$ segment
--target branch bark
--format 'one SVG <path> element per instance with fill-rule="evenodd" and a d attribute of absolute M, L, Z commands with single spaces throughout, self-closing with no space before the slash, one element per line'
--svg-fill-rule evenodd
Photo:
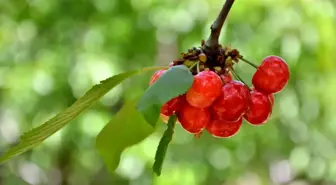
<path fill-rule="evenodd" d="M 208 39 L 205 43 L 203 47 L 203 49 L 208 50 L 215 50 L 218 48 L 219 44 L 218 40 L 224 23 L 229 12 L 234 2 L 234 0 L 226 0 L 226 1 L 221 10 L 219 14 L 214 22 L 211 26 L 210 29 L 211 29 L 211 33 Z"/>

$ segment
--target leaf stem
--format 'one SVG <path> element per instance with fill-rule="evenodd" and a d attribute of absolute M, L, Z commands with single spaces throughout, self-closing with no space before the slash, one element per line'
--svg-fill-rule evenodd
<path fill-rule="evenodd" d="M 226 1 L 221 10 L 219 14 L 214 22 L 211 26 L 210 29 L 211 29 L 211 33 L 208 39 L 205 43 L 203 47 L 203 49 L 209 48 L 210 49 L 215 49 L 218 47 L 219 43 L 219 38 L 221 31 L 222 28 L 228 14 L 234 2 L 234 0 L 226 0 Z"/>
<path fill-rule="evenodd" d="M 233 69 L 230 69 L 230 70 L 235 77 L 235 78 L 239 80 L 243 83 L 246 85 L 244 86 L 248 86 L 246 87 L 250 90 L 248 91 L 253 91 L 251 89 L 244 81 Z"/>
<path fill-rule="evenodd" d="M 258 66 L 255 64 L 247 60 L 242 57 L 239 58 L 239 59 L 245 62 L 255 68 L 258 69 Z"/>

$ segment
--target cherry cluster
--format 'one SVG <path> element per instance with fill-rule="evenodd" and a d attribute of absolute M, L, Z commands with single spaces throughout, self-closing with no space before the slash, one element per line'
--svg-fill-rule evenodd
<path fill-rule="evenodd" d="M 288 66 L 284 60 L 277 56 L 269 56 L 263 59 L 261 65 L 257 66 L 247 61 L 245 61 L 256 67 L 256 71 L 253 76 L 252 81 L 253 87 L 249 88 L 236 74 L 233 70 L 231 63 L 226 62 L 223 68 L 225 68 L 224 72 L 219 72 L 216 67 L 210 68 L 203 68 L 194 73 L 194 81 L 190 89 L 184 94 L 174 98 L 163 105 L 161 109 L 161 119 L 166 122 L 171 115 L 176 114 L 178 121 L 184 129 L 188 132 L 199 136 L 204 129 L 215 137 L 224 138 L 230 137 L 234 135 L 240 130 L 243 119 L 253 125 L 262 125 L 266 123 L 271 115 L 274 102 L 274 98 L 273 94 L 280 92 L 285 86 L 289 79 L 289 70 Z M 150 81 L 150 85 L 154 83 L 166 70 L 160 70 L 155 72 Z M 176 65 L 185 65 L 188 63 L 179 64 L 175 61 L 170 64 L 169 67 Z M 237 79 L 232 79 L 232 74 L 234 75 Z"/>

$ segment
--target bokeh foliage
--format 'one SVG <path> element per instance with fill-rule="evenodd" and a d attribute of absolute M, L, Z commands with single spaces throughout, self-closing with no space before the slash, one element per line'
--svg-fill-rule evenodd
<path fill-rule="evenodd" d="M 142 94 L 148 85 L 149 74 L 131 79 L 106 95 L 100 102 L 61 131 L 53 136 L 37 148 L 0 166 L 0 184 L 12 185 L 37 184 L 101 184 L 135 184 L 171 185 L 176 184 L 259 184 L 318 185 L 336 184 L 336 116 L 334 112 L 336 105 L 336 51 L 336 2 L 332 0 L 311 1 L 307 0 L 239 0 L 234 3 L 220 42 L 238 48 L 244 57 L 258 63 L 266 56 L 272 54 L 279 55 L 286 59 L 291 68 L 291 79 L 286 89 L 275 96 L 275 105 L 272 118 L 266 126 L 256 128 L 245 124 L 239 134 L 231 139 L 220 140 L 204 134 L 200 140 L 196 140 L 177 125 L 173 141 L 169 147 L 161 178 L 154 178 L 151 170 L 157 145 L 164 129 L 164 124 L 151 136 L 138 145 L 129 149 L 123 154 L 120 166 L 114 174 L 109 174 L 100 157 L 94 148 L 96 135 L 115 114 L 124 103 Z M 13 144 L 21 133 L 42 123 L 71 104 L 92 86 L 101 80 L 124 71 L 152 65 L 166 65 L 189 47 L 200 45 L 201 39 L 206 39 L 209 33 L 209 27 L 223 4 L 223 0 L 200 0 L 194 1 L 160 0 L 125 0 L 121 1 L 97 0 L 86 1 L 80 0 L 67 1 L 63 0 L 0 0 L 0 139 L 1 153 Z M 254 70 L 242 62 L 235 66 L 239 74 L 249 83 Z"/>

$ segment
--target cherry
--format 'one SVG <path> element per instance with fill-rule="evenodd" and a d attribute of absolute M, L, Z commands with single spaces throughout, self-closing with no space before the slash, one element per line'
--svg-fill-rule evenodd
<path fill-rule="evenodd" d="M 232 81 L 232 76 L 229 72 L 228 74 L 223 74 L 220 76 L 224 84 L 228 83 L 228 82 Z"/>
<path fill-rule="evenodd" d="M 248 88 L 246 85 L 239 81 L 234 80 L 232 81 L 227 83 L 222 87 L 221 94 L 218 99 L 214 102 L 211 108 L 213 112 L 214 112 L 221 117 L 221 119 L 228 121 L 236 121 L 242 117 L 249 107 L 251 100 L 250 93 Z"/>
<path fill-rule="evenodd" d="M 253 90 L 251 93 L 251 98 L 252 102 L 250 108 L 244 116 L 245 119 L 251 124 L 256 125 L 260 125 L 265 123 L 268 119 L 271 114 L 272 110 L 272 104 L 269 95 L 259 91 Z"/>
<path fill-rule="evenodd" d="M 273 94 L 269 94 L 268 96 L 273 107 L 274 103 L 274 95 Z M 255 87 L 250 88 L 254 91 L 256 91 Z"/>
<path fill-rule="evenodd" d="M 232 122 L 223 120 L 219 120 L 215 119 L 210 122 L 211 123 L 206 126 L 206 129 L 212 136 L 220 138 L 227 138 L 237 134 L 241 127 L 242 123 L 242 118 L 241 118 L 236 121 Z"/>
<path fill-rule="evenodd" d="M 155 72 L 152 76 L 150 80 L 149 85 L 151 85 L 157 80 L 158 80 L 159 77 L 163 74 L 165 74 L 163 73 L 167 71 L 165 70 L 159 70 Z"/>
<path fill-rule="evenodd" d="M 206 108 L 210 106 L 217 98 L 220 94 L 222 86 L 222 82 L 221 79 L 215 72 L 211 71 L 203 71 L 194 76 L 194 81 L 191 88 L 187 91 L 186 95 L 186 99 L 190 105 L 191 105 L 198 108 Z"/>
<path fill-rule="evenodd" d="M 211 117 L 213 120 L 226 120 L 225 114 L 224 116 L 221 112 L 212 111 L 214 110 L 212 109 L 210 109 Z"/>
<path fill-rule="evenodd" d="M 177 112 L 180 107 L 181 109 L 184 100 L 183 100 L 185 97 L 181 95 L 181 96 L 176 97 L 170 100 L 163 105 L 161 109 L 161 114 L 162 114 L 169 117 L 173 115 L 175 112 L 176 110 Z"/>
<path fill-rule="evenodd" d="M 185 103 L 181 109 L 182 110 L 177 111 L 176 114 L 179 121 L 184 129 L 188 132 L 193 134 L 197 134 L 201 132 L 206 126 L 210 121 L 210 113 L 208 109 L 196 108 L 187 103 Z"/>
<path fill-rule="evenodd" d="M 265 58 L 264 58 L 262 63 L 257 69 L 252 79 L 253 84 L 257 90 L 262 91 L 268 94 L 275 93 L 276 93 L 282 90 L 288 82 L 290 73 L 289 72 L 289 68 L 285 61 L 281 58 L 277 56 L 269 56 Z"/>
<path fill-rule="evenodd" d="M 185 101 L 185 96 L 183 95 L 176 97 L 170 100 L 161 107 L 160 113 L 160 117 L 163 122 L 168 123 L 169 117 L 173 115 L 176 111 L 179 111 L 182 107 Z"/>

